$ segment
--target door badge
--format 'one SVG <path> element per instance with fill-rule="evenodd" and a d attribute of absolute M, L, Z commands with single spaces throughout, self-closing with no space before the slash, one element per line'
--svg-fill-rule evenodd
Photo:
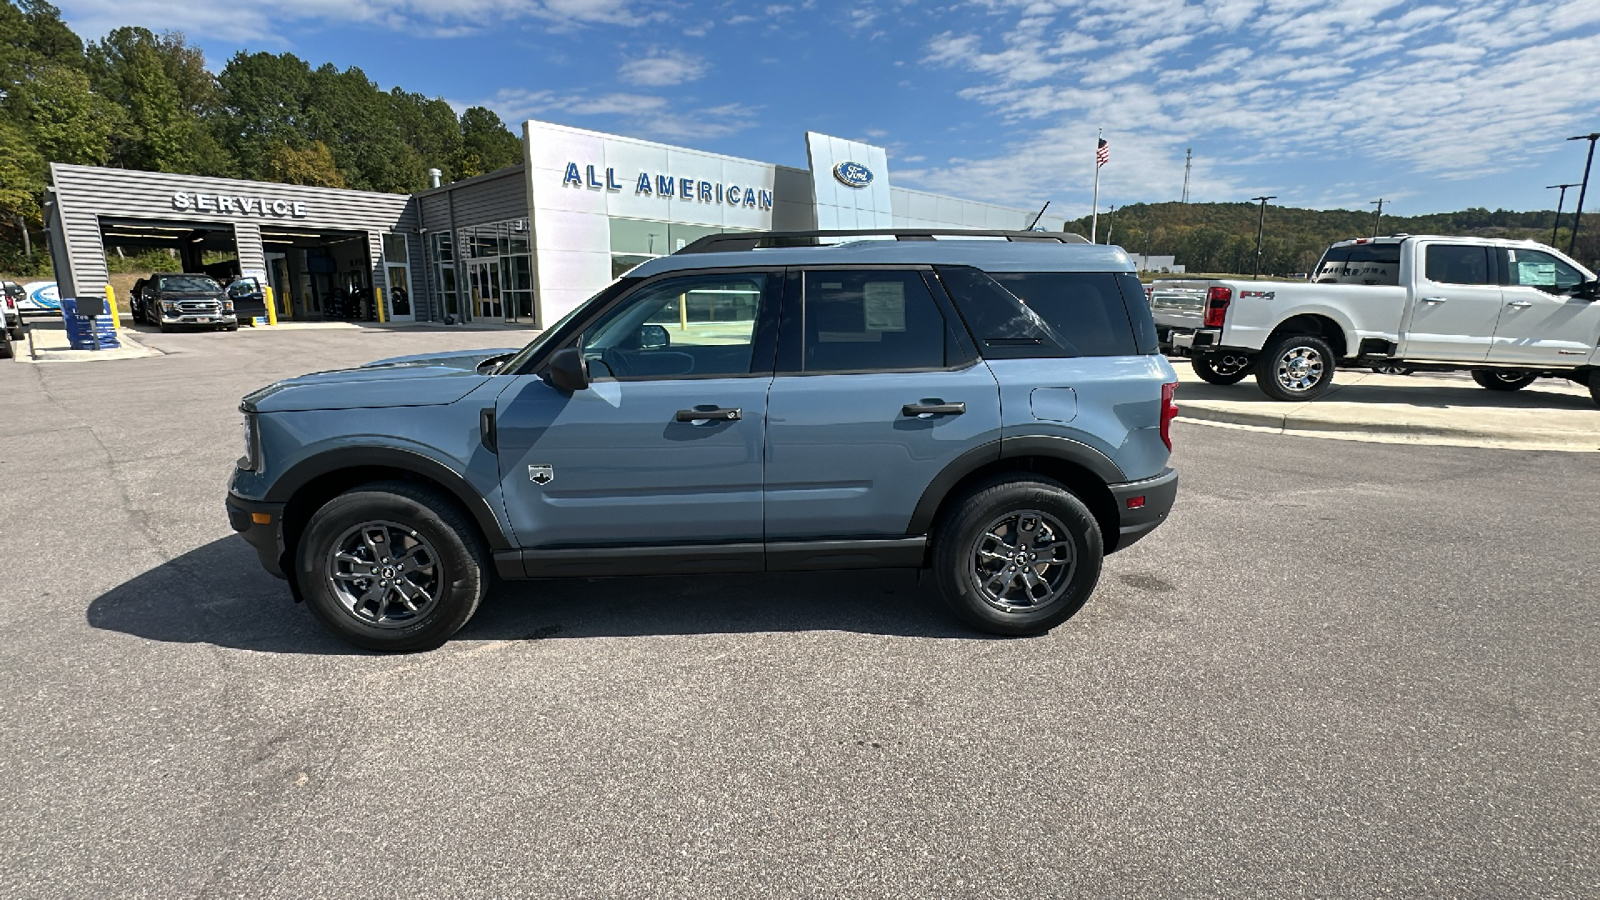
<path fill-rule="evenodd" d="M 528 474 L 530 481 L 541 486 L 551 483 L 554 477 L 553 465 L 528 465 Z"/>

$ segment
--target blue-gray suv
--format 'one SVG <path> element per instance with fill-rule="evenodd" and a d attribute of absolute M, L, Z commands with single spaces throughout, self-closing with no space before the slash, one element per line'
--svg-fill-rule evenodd
<path fill-rule="evenodd" d="M 227 503 L 231 524 L 328 628 L 362 648 L 403 651 L 436 647 L 469 621 L 494 576 L 507 579 L 900 567 L 930 569 L 953 613 L 980 630 L 1009 635 L 1041 633 L 1075 614 L 1097 585 L 1103 555 L 1128 546 L 1164 522 L 1176 496 L 1177 474 L 1167 466 L 1177 378 L 1163 355 L 1134 269 L 1125 252 L 1057 233 L 902 232 L 718 234 L 629 271 L 522 349 L 405 357 L 278 382 L 243 398 L 245 451 L 232 478 Z"/>

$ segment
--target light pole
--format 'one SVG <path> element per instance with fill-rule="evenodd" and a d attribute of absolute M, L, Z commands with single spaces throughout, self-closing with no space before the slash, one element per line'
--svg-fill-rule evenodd
<path fill-rule="evenodd" d="M 1260 212 L 1258 220 L 1258 231 L 1255 258 L 1255 268 L 1252 278 L 1254 280 L 1258 279 L 1261 266 L 1262 246 L 1264 227 L 1264 219 L 1266 202 L 1271 199 L 1275 199 L 1275 195 L 1270 196 L 1261 196 L 1250 199 L 1260 202 Z"/>
<path fill-rule="evenodd" d="M 1559 220 L 1564 204 L 1564 198 L 1566 190 L 1573 186 L 1578 186 L 1578 183 L 1568 183 L 1547 186 L 1547 189 L 1560 189 L 1560 193 L 1558 199 L 1558 206 L 1556 211 L 1555 220 L 1552 227 L 1552 238 L 1551 245 L 1553 248 L 1556 244 L 1559 225 Z"/>
<path fill-rule="evenodd" d="M 1377 237 L 1379 228 L 1381 221 L 1382 208 L 1385 201 L 1384 197 L 1374 201 L 1370 201 L 1368 205 L 1376 204 L 1376 209 L 1372 237 Z"/>
<path fill-rule="evenodd" d="M 1575 253 L 1575 246 L 1590 170 L 1594 154 L 1596 140 L 1600 138 L 1600 132 L 1567 138 L 1569 141 L 1582 140 L 1589 140 L 1589 146 L 1584 173 L 1580 188 L 1580 192 L 1575 212 L 1573 229 L 1569 241 L 1568 255 L 1572 257 Z"/>

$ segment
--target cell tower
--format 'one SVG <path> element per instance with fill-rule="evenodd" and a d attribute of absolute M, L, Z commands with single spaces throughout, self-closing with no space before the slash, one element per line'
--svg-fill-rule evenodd
<path fill-rule="evenodd" d="M 1181 202 L 1185 204 L 1189 203 L 1190 197 L 1190 178 L 1192 166 L 1192 148 L 1186 148 L 1186 159 Z"/>

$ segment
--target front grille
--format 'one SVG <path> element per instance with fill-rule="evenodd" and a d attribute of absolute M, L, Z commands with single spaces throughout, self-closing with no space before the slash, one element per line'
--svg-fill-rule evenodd
<path fill-rule="evenodd" d="M 215 301 L 184 301 L 179 303 L 179 307 L 183 314 L 196 314 L 215 315 L 221 306 Z"/>

